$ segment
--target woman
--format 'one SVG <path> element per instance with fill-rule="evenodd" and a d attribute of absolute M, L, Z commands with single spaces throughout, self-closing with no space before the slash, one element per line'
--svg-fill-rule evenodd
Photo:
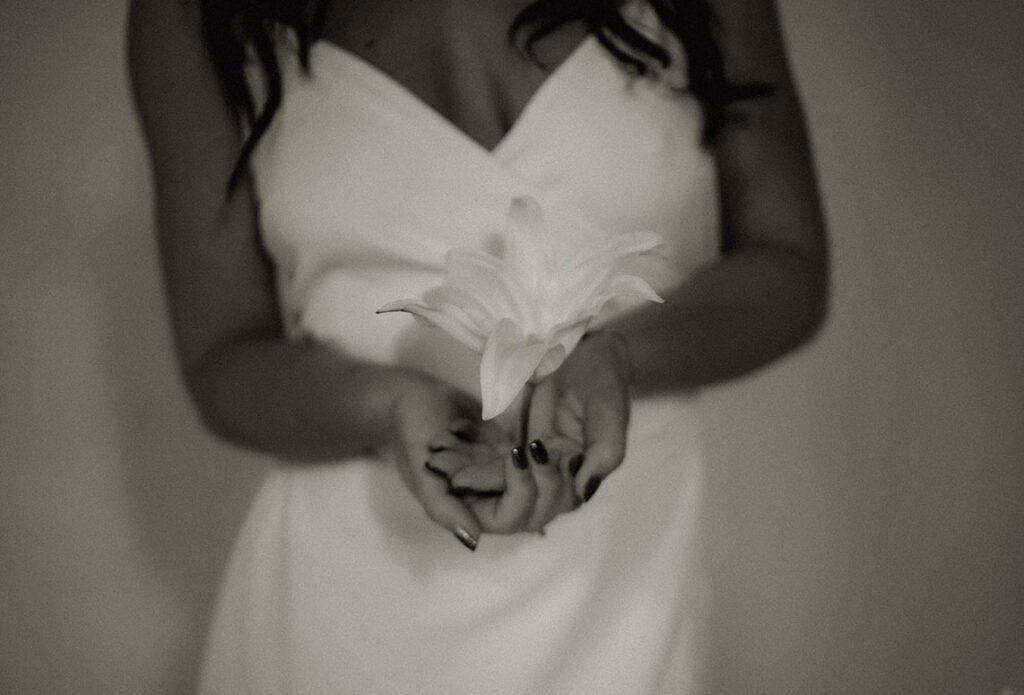
<path fill-rule="evenodd" d="M 226 439 L 283 458 L 261 489 L 233 554 L 208 646 L 202 688 L 209 693 L 681 693 L 695 690 L 704 598 L 695 537 L 701 469 L 693 390 L 754 370 L 808 340 L 823 319 L 827 279 L 824 233 L 804 128 L 771 0 L 662 2 L 467 0 L 200 3 L 198 7 L 157 0 L 132 1 L 130 71 L 154 166 L 159 237 L 177 346 L 186 380 L 206 425 Z M 499 418 L 484 423 L 472 385 L 479 358 L 443 334 L 398 315 L 375 315 L 382 305 L 428 291 L 444 279 L 444 253 L 455 247 L 486 247 L 518 200 L 530 200 L 558 233 L 566 219 L 602 235 L 644 229 L 661 234 L 670 252 L 665 265 L 640 264 L 638 271 L 668 302 L 602 314 L 568 357 Z"/>

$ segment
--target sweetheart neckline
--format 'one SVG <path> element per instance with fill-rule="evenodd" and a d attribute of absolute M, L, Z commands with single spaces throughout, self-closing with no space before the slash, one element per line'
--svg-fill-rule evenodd
<path fill-rule="evenodd" d="M 549 72 L 527 99 L 508 127 L 494 145 L 488 146 L 478 140 L 404 84 L 375 64 L 334 42 L 322 38 L 315 41 L 311 47 L 326 49 L 330 54 L 343 59 L 383 85 L 390 93 L 415 105 L 418 110 L 427 114 L 444 125 L 446 129 L 490 156 L 497 157 L 509 144 L 538 107 L 538 103 L 552 90 L 554 86 L 596 40 L 592 34 L 588 34 Z"/>

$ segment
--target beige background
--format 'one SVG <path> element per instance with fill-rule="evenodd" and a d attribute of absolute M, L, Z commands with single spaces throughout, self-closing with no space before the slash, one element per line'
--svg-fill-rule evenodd
<path fill-rule="evenodd" d="M 917 0 L 782 0 L 791 49 L 807 103 L 834 240 L 835 292 L 833 318 L 816 344 L 756 377 L 714 390 L 708 398 L 712 430 L 708 521 L 718 598 L 712 669 L 716 693 L 943 694 L 1000 695 L 1008 685 L 1024 693 L 1024 307 L 1019 276 L 1024 270 L 1024 56 L 1024 4 L 1019 0 L 960 3 Z M 187 691 L 202 630 L 229 543 L 265 463 L 212 442 L 198 427 L 175 375 L 155 259 L 145 158 L 126 90 L 122 60 L 123 3 L 115 1 L 4 0 L 0 10 L 0 245 L 0 693 L 170 693 Z"/>

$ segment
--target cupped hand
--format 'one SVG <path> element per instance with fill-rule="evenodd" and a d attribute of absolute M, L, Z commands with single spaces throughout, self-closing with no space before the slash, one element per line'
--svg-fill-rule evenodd
<path fill-rule="evenodd" d="M 549 462 L 546 467 L 536 467 L 551 479 L 547 488 L 549 497 L 537 504 L 548 506 L 549 512 L 560 513 L 566 510 L 566 499 L 553 480 L 556 469 L 571 489 L 571 500 L 576 503 L 588 501 L 596 492 L 602 481 L 621 464 L 626 452 L 626 432 L 629 423 L 633 374 L 632 359 L 625 339 L 611 332 L 599 331 L 587 335 L 557 370 L 537 384 L 531 399 L 526 440 L 535 460 L 539 449 L 546 452 Z"/>
<path fill-rule="evenodd" d="M 421 504 L 429 518 L 449 531 L 470 550 L 475 550 L 482 528 L 476 517 L 465 501 L 449 493 L 448 479 L 433 473 L 428 464 L 432 453 L 432 441 L 453 422 L 472 422 L 472 418 L 480 413 L 480 405 L 469 395 L 428 378 L 411 378 L 399 391 L 393 403 L 391 424 L 396 444 L 397 467 L 406 486 Z"/>
<path fill-rule="evenodd" d="M 448 483 L 450 491 L 464 499 L 486 533 L 508 533 L 542 530 L 554 517 L 573 510 L 594 495 L 602 480 L 620 464 L 625 454 L 627 424 L 629 420 L 632 364 L 623 338 L 600 331 L 587 337 L 556 372 L 543 379 L 529 395 L 517 438 L 510 434 L 515 428 L 488 427 L 476 430 L 471 423 L 458 423 L 432 441 L 431 469 Z"/>
<path fill-rule="evenodd" d="M 450 493 L 462 499 L 473 512 L 484 532 L 502 534 L 540 530 L 550 517 L 547 512 L 551 474 L 537 470 L 540 464 L 536 455 L 530 456 L 521 444 L 525 428 L 522 419 L 529 401 L 521 398 L 499 419 L 480 423 L 464 420 L 453 422 L 447 431 L 438 434 L 430 443 L 431 455 L 426 468 L 448 484 Z"/>

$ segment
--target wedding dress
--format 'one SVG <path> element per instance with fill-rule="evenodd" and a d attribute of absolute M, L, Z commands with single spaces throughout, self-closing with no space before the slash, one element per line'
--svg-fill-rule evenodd
<path fill-rule="evenodd" d="M 203 663 L 200 691 L 207 694 L 504 695 L 622 695 L 695 693 L 707 593 L 700 565 L 697 534 L 702 473 L 699 418 L 692 395 L 672 395 L 635 401 L 626 459 L 588 503 L 548 524 L 546 535 L 483 536 L 474 554 L 429 520 L 385 456 L 353 459 L 325 465 L 280 465 L 268 475 L 245 522 L 226 572 Z M 673 68 L 656 78 L 631 76 L 594 38 L 587 38 L 544 82 L 506 136 L 491 151 L 481 146 L 387 75 L 335 45 L 320 41 L 311 46 L 311 76 L 304 76 L 290 47 L 281 47 L 285 100 L 252 159 L 263 241 L 276 265 L 281 307 L 291 336 L 313 335 L 360 359 L 420 367 L 474 391 L 480 359 L 443 333 L 403 314 L 375 315 L 376 308 L 440 284 L 447 249 L 483 245 L 504 226 L 511 199 L 527 194 L 538 200 L 553 228 L 562 217 L 580 219 L 607 233 L 645 230 L 659 233 L 668 243 L 668 261 L 645 268 L 645 278 L 663 294 L 715 257 L 718 248 L 715 179 L 711 156 L 699 146 L 701 114 L 694 96 L 675 87 L 685 60 L 648 11 L 632 17 L 675 50 Z"/>

